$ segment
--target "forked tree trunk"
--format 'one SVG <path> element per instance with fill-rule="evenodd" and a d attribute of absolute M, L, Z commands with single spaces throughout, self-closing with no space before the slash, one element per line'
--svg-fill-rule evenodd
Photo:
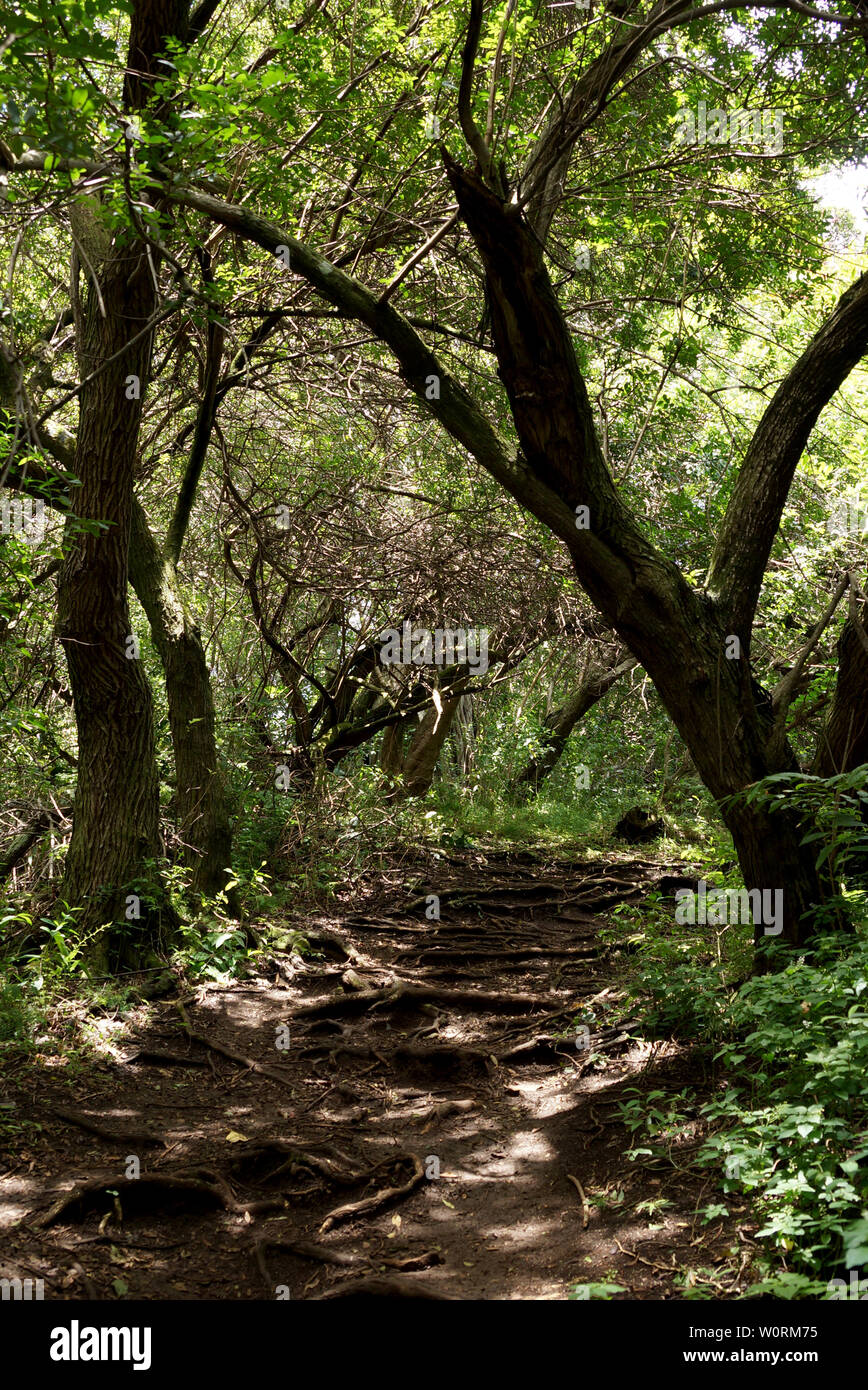
<path fill-rule="evenodd" d="M 403 798 L 425 796 L 430 788 L 444 744 L 453 726 L 469 677 L 467 673 L 453 677 L 443 688 L 433 692 L 431 703 L 425 708 L 421 719 L 414 717 L 403 719 L 386 728 L 381 745 L 379 766 L 388 777 L 397 779 L 393 795 Z"/>
<path fill-rule="evenodd" d="M 649 673 L 705 784 L 718 801 L 733 835 L 748 888 L 783 892 L 782 936 L 794 945 L 808 941 L 815 927 L 806 910 L 825 901 L 829 885 L 821 882 L 802 824 L 763 805 L 749 807 L 732 799 L 789 760 L 786 744 L 770 753 L 771 701 L 752 678 L 749 659 L 752 623 L 763 577 L 799 460 L 818 417 L 868 348 L 868 274 L 850 285 L 781 383 L 760 421 L 741 463 L 703 588 L 689 584 L 673 559 L 654 546 L 613 483 L 597 437 L 590 397 L 576 358 L 573 335 L 555 295 L 539 242 L 518 201 L 458 164 L 444 146 L 441 154 L 463 219 L 482 258 L 499 377 L 508 395 L 520 449 L 507 444 L 478 405 L 399 312 L 276 225 L 240 206 L 195 189 L 174 189 L 169 196 L 273 253 L 288 244 L 295 268 L 332 304 L 363 324 L 394 351 L 404 378 L 430 413 L 525 507 L 567 544 L 580 583 L 596 607 Z M 589 69 L 591 87 L 599 76 L 607 93 L 617 66 L 633 61 L 628 44 L 610 67 L 608 53 Z M 465 88 L 465 134 L 474 127 Z M 573 107 L 591 89 L 578 82 Z M 440 389 L 434 395 L 425 389 L 433 377 Z"/>
<path fill-rule="evenodd" d="M 499 367 L 532 483 L 523 483 L 533 510 L 552 509 L 555 497 L 575 514 L 574 530 L 565 533 L 578 578 L 586 592 L 651 677 L 706 786 L 718 801 L 733 838 L 747 888 L 783 894 L 780 924 L 756 923 L 757 965 L 761 970 L 771 924 L 779 939 L 801 946 L 816 928 L 805 911 L 823 902 L 828 891 L 815 866 L 812 848 L 802 843 L 804 828 L 793 817 L 731 799 L 781 766 L 766 753 L 772 727 L 770 699 L 753 678 L 749 661 L 750 627 L 734 631 L 725 605 L 689 586 L 674 562 L 654 548 L 616 492 L 596 436 L 587 388 L 579 370 L 570 332 L 558 305 L 538 244 L 514 207 L 505 204 L 474 175 L 444 156 L 452 186 L 485 268 L 493 336 Z M 753 517 L 765 515 L 768 468 L 789 442 L 774 414 L 756 448 L 757 496 L 752 499 Z M 817 388 L 819 368 L 814 364 L 805 369 L 805 395 Z M 754 552 L 742 559 L 742 570 L 752 572 L 765 539 L 760 534 Z"/>

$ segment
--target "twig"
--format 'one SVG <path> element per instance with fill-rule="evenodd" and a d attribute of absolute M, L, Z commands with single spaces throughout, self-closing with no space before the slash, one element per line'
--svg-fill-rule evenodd
<path fill-rule="evenodd" d="M 668 1266 L 655 1261 L 648 1260 L 634 1252 L 625 1249 L 617 1239 L 615 1239 L 615 1244 L 621 1252 L 636 1261 L 640 1262 L 648 1267 L 660 1270 L 671 1275 L 677 1267 L 675 1262 Z"/>
<path fill-rule="evenodd" d="M 243 1055 L 192 1030 L 182 1004 L 177 1004 L 184 1029 L 189 1039 L 224 1056 L 235 1063 L 266 1077 L 276 1083 L 294 1091 L 293 1081 L 276 1070 Z"/>
<path fill-rule="evenodd" d="M 578 1178 L 571 1174 L 567 1173 L 566 1177 L 576 1188 L 582 1203 L 583 1218 L 582 1219 L 582 1229 L 584 1230 L 588 1228 L 590 1214 L 589 1203 L 581 1183 Z"/>

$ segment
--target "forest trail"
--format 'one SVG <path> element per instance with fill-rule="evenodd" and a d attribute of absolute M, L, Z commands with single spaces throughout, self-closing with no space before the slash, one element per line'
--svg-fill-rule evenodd
<path fill-rule="evenodd" d="M 694 1054 L 672 1043 L 648 1043 L 633 1026 L 612 951 L 598 936 L 611 906 L 681 882 L 682 867 L 639 858 L 553 864 L 528 853 L 459 852 L 401 869 L 405 885 L 370 892 L 361 911 L 331 910 L 304 921 L 313 956 L 282 950 L 263 957 L 255 978 L 201 988 L 181 1005 L 168 999 L 144 1005 L 122 1025 L 101 1019 L 105 1061 L 80 1061 L 75 1073 L 50 1061 L 16 1063 L 5 1079 L 0 1179 L 5 1277 L 43 1277 L 50 1298 L 259 1299 L 378 1295 L 470 1299 L 563 1299 L 574 1284 L 618 1283 L 627 1298 L 682 1297 L 685 1271 L 713 1267 L 736 1237 L 737 1216 L 703 1225 L 696 1206 L 715 1197 L 714 1175 L 679 1171 L 678 1154 L 699 1142 L 690 1121 L 670 1140 L 670 1161 L 626 1159 L 635 1144 L 617 1109 L 630 1087 L 671 1093 L 690 1086 L 702 1101 L 710 1087 Z M 440 920 L 426 920 L 433 907 L 424 883 L 438 883 Z M 133 1155 L 141 1176 L 127 1177 Z"/>

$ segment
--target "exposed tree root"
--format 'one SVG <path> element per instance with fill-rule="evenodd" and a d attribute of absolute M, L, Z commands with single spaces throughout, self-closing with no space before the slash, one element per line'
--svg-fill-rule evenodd
<path fill-rule="evenodd" d="M 404 1002 L 427 1003 L 441 1003 L 452 1007 L 513 1009 L 520 1010 L 548 1006 L 552 1003 L 550 996 L 493 991 L 453 989 L 398 982 L 394 986 L 344 995 L 331 995 L 308 1004 L 298 1006 L 291 1011 L 294 1018 L 316 1017 L 328 1014 L 353 1012 L 378 1005 L 393 1007 Z"/>
<path fill-rule="evenodd" d="M 126 1065 L 150 1064 L 160 1066 L 174 1066 L 203 1067 L 207 1065 L 206 1059 L 188 1056 L 176 1053 L 149 1049 L 143 1049 L 124 1059 Z"/>
<path fill-rule="evenodd" d="M 379 1259 L 378 1263 L 397 1270 L 404 1271 L 420 1270 L 444 1263 L 443 1257 L 438 1250 L 429 1250 L 416 1255 L 412 1255 L 404 1257 L 386 1258 Z"/>
<path fill-rule="evenodd" d="M 172 1249 L 177 1249 L 185 1243 L 181 1240 L 173 1241 L 160 1241 L 148 1240 L 140 1236 L 127 1235 L 114 1231 L 110 1234 L 101 1234 L 83 1237 L 71 1245 L 59 1244 L 59 1248 L 73 1254 L 78 1249 L 87 1245 L 111 1245 L 145 1251 Z"/>
<path fill-rule="evenodd" d="M 563 1058 L 573 1056 L 579 1063 L 583 1060 L 576 1050 L 574 1038 L 567 1036 L 556 1037 L 545 1034 L 541 1034 L 536 1037 L 494 1054 L 499 1062 L 530 1062 L 547 1060 L 553 1057 Z M 618 1028 L 608 1028 L 592 1034 L 588 1049 L 590 1053 L 614 1050 L 617 1046 L 630 1043 L 630 1038 Z"/>
<path fill-rule="evenodd" d="M 259 1181 L 270 1182 L 285 1172 L 290 1172 L 299 1167 L 306 1167 L 333 1185 L 352 1186 L 367 1177 L 369 1173 L 342 1169 L 328 1159 L 301 1149 L 294 1145 L 280 1141 L 270 1141 L 265 1144 L 249 1146 L 231 1163 L 232 1171 L 253 1183 L 251 1170 L 269 1160 L 278 1162 L 278 1166 Z"/>
<path fill-rule="evenodd" d="M 284 1251 L 307 1259 L 314 1260 L 344 1268 L 370 1267 L 370 1261 L 363 1257 L 337 1251 L 305 1241 L 284 1241 L 265 1238 L 256 1243 L 254 1250 L 255 1259 L 267 1290 L 272 1293 L 277 1284 L 268 1268 L 266 1257 L 268 1250 Z"/>
<path fill-rule="evenodd" d="M 266 1077 L 276 1083 L 291 1090 L 295 1089 L 292 1079 L 278 1070 L 235 1051 L 192 1030 L 183 1007 L 178 1005 L 183 1027 L 187 1038 L 258 1074 Z"/>
<path fill-rule="evenodd" d="M 390 1277 L 382 1276 L 372 1276 L 346 1282 L 339 1285 L 316 1296 L 316 1300 L 322 1300 L 352 1297 L 417 1298 L 454 1301 L 450 1296 L 427 1287 L 409 1278 L 396 1275 Z"/>
<path fill-rule="evenodd" d="M 574 1050 L 574 1043 L 568 1038 L 558 1038 L 543 1034 L 521 1042 L 506 1050 L 495 1054 L 499 1063 L 528 1064 L 550 1060 L 554 1058 L 562 1060 L 569 1057 Z"/>
<path fill-rule="evenodd" d="M 497 963 L 511 961 L 522 962 L 538 959 L 559 959 L 583 961 L 600 955 L 600 947 L 558 948 L 520 946 L 502 949 L 492 947 L 488 949 L 477 948 L 471 949 L 450 948 L 434 946 L 427 949 L 402 951 L 396 959 L 405 960 L 414 957 L 416 966 L 451 962 L 460 963 L 487 960 Z"/>
<path fill-rule="evenodd" d="M 414 1111 L 413 1116 L 416 1122 L 420 1123 L 437 1119 L 442 1119 L 452 1115 L 469 1113 L 479 1108 L 479 1104 L 476 1099 L 466 1099 L 448 1100 L 440 1102 L 436 1102 L 423 1111 L 418 1113 Z"/>
<path fill-rule="evenodd" d="M 165 1140 L 146 1131 L 128 1131 L 118 1132 L 110 1130 L 86 1116 L 52 1106 L 51 1113 L 66 1122 L 93 1134 L 102 1139 L 117 1145 L 131 1144 L 135 1143 L 149 1145 L 166 1146 Z"/>
<path fill-rule="evenodd" d="M 173 1174 L 143 1174 L 137 1179 L 129 1178 L 124 1174 L 89 1181 L 78 1185 L 66 1193 L 45 1212 L 35 1218 L 31 1224 L 39 1228 L 46 1228 L 77 1206 L 89 1209 L 99 1197 L 108 1195 L 112 1189 L 118 1194 L 115 1200 L 119 1213 L 123 1214 L 123 1199 L 131 1197 L 137 1205 L 145 1193 L 149 1202 L 178 1193 L 191 1198 L 204 1198 L 234 1214 L 256 1214 L 283 1209 L 286 1203 L 283 1197 L 246 1202 L 237 1200 L 225 1180 L 215 1170 L 200 1168 Z"/>
<path fill-rule="evenodd" d="M 307 1259 L 346 1268 L 370 1267 L 372 1261 L 367 1257 L 333 1250 L 328 1247 L 304 1240 L 295 1241 L 266 1238 L 257 1242 L 255 1249 L 256 1256 L 268 1284 L 272 1282 L 264 1265 L 264 1256 L 268 1250 L 282 1251 Z"/>
<path fill-rule="evenodd" d="M 465 1064 L 475 1070 L 487 1073 L 491 1067 L 490 1054 L 478 1048 L 442 1045 L 429 1047 L 407 1044 L 389 1049 L 388 1053 L 372 1046 L 325 1042 L 303 1049 L 301 1056 L 327 1052 L 330 1056 L 345 1055 L 363 1058 L 375 1058 L 383 1065 L 410 1063 L 440 1071 L 453 1070 Z"/>
<path fill-rule="evenodd" d="M 407 1182 L 400 1186 L 386 1188 L 356 1202 L 346 1204 L 333 1210 L 325 1219 L 319 1228 L 321 1234 L 332 1228 L 335 1224 L 377 1211 L 407 1195 L 424 1181 L 424 1167 L 421 1159 L 416 1154 L 407 1154 L 386 1160 L 389 1166 L 399 1162 L 410 1161 L 413 1165 L 413 1173 Z"/>
<path fill-rule="evenodd" d="M 59 1218 L 77 1206 L 89 1207 L 99 1196 L 108 1196 L 108 1189 L 114 1189 L 120 1196 L 130 1192 L 140 1194 L 145 1191 L 157 1198 L 162 1194 L 180 1193 L 188 1196 L 206 1197 L 216 1205 L 227 1206 L 226 1193 L 214 1184 L 197 1178 L 165 1175 L 143 1175 L 137 1179 L 131 1179 L 122 1174 L 94 1180 L 77 1185 L 64 1194 L 45 1212 L 37 1216 L 31 1224 L 43 1229 L 56 1223 Z"/>

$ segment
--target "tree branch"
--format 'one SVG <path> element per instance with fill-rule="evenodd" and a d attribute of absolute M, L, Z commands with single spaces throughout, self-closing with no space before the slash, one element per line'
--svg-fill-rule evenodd
<path fill-rule="evenodd" d="M 845 572 L 838 584 L 829 602 L 805 643 L 799 651 L 792 667 L 783 678 L 771 696 L 774 715 L 774 722 L 768 745 L 770 752 L 770 761 L 775 762 L 775 750 L 785 742 L 785 731 L 787 714 L 806 662 L 829 623 L 850 581 L 850 574 Z"/>
<path fill-rule="evenodd" d="M 221 395 L 218 396 L 219 377 L 225 333 L 223 326 L 213 318 L 208 325 L 203 397 L 197 415 L 192 445 L 164 546 L 164 558 L 174 566 L 178 564 L 198 485 L 208 448 Z"/>
<path fill-rule="evenodd" d="M 757 427 L 740 468 L 714 550 L 707 579 L 707 590 L 720 602 L 731 628 L 749 651 L 750 629 L 770 552 L 800 457 L 819 415 L 868 349 L 868 274 L 863 274 L 841 297 L 837 305 L 780 385 Z"/>
<path fill-rule="evenodd" d="M 575 514 L 554 491 L 538 481 L 517 450 L 500 437 L 468 392 L 445 368 L 404 317 L 389 303 L 384 304 L 360 283 L 276 225 L 243 207 L 199 190 L 175 186 L 167 188 L 167 198 L 200 213 L 274 255 L 283 247 L 289 248 L 291 267 L 311 284 L 324 299 L 366 326 L 391 349 L 399 364 L 401 376 L 443 427 L 479 461 L 516 499 L 565 540 L 575 539 Z M 433 376 L 439 381 L 439 398 L 426 397 L 426 385 Z"/>
<path fill-rule="evenodd" d="M 492 177 L 491 153 L 473 118 L 472 104 L 474 69 L 483 19 L 483 0 L 470 0 L 470 12 L 465 42 L 462 54 L 461 75 L 458 99 L 458 111 L 461 128 L 468 145 L 475 156 L 483 179 L 489 184 Z"/>

